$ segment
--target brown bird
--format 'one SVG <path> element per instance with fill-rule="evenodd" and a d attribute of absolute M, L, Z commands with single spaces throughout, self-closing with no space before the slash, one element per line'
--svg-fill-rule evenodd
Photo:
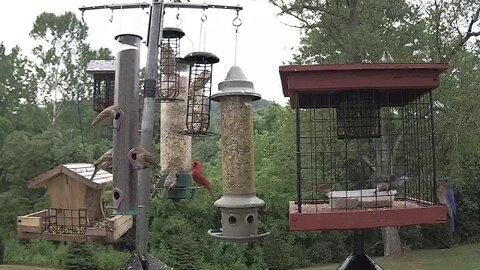
<path fill-rule="evenodd" d="M 140 146 L 133 148 L 129 151 L 128 156 L 130 162 L 134 170 L 141 170 L 147 168 L 158 169 L 161 167 L 160 166 L 157 162 L 155 156 L 144 148 Z"/>
<path fill-rule="evenodd" d="M 90 179 L 92 181 L 97 173 L 100 169 L 107 170 L 111 170 L 112 166 L 113 154 L 113 149 L 111 149 L 106 152 L 99 158 L 93 163 L 93 164 L 95 168 L 93 173 Z"/>
<path fill-rule="evenodd" d="M 111 125 L 109 124 L 115 125 L 111 122 L 114 120 L 118 120 L 117 121 L 123 118 L 123 112 L 118 106 L 114 105 L 113 105 L 106 108 L 98 114 L 96 118 L 94 120 L 91 125 L 92 127 L 97 128 L 104 126 Z M 115 130 L 116 129 L 120 128 L 118 126 L 116 127 L 114 126 Z"/>
<path fill-rule="evenodd" d="M 163 185 L 164 189 L 162 192 L 162 195 L 161 193 L 160 198 L 164 197 L 170 189 L 174 187 L 177 181 L 177 172 L 173 170 L 169 172 L 169 173 L 165 179 L 165 181 Z"/>
<path fill-rule="evenodd" d="M 211 77 L 211 72 L 208 70 L 204 70 L 206 71 L 202 71 L 198 76 L 196 76 L 193 82 L 190 86 L 192 92 L 195 92 L 200 90 L 204 88 L 206 84 L 210 81 Z M 191 96 L 195 96 L 197 95 L 193 95 Z"/>

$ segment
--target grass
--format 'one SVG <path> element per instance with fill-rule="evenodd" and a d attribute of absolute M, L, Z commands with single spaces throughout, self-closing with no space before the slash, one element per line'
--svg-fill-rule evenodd
<path fill-rule="evenodd" d="M 376 261 L 378 263 L 387 270 L 437 270 L 441 269 L 464 270 L 480 270 L 480 244 L 470 244 L 447 249 L 425 250 L 406 251 L 402 256 L 395 258 L 377 258 Z M 305 270 L 329 270 L 336 269 L 340 264 L 330 264 L 328 265 L 323 265 L 302 269 Z"/>
<path fill-rule="evenodd" d="M 34 266 L 15 265 L 0 265 L 0 270 L 58 270 L 56 269 L 50 268 L 46 268 Z"/>

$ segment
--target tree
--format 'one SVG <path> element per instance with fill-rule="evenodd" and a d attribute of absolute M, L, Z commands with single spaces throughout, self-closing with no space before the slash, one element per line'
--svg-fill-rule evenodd
<path fill-rule="evenodd" d="M 36 96 L 36 81 L 32 74 L 32 63 L 24 56 L 20 52 L 20 48 L 16 46 L 12 48 L 10 54 L 6 54 L 6 49 L 2 42 L 0 44 L 0 114 L 8 119 L 11 115 L 15 113 L 23 106 L 35 104 Z"/>
<path fill-rule="evenodd" d="M 99 57 L 107 59 L 111 59 L 111 54 L 110 50 L 101 48 L 97 51 L 92 51 L 89 45 L 84 42 L 87 35 L 88 27 L 79 20 L 73 12 L 67 12 L 62 15 L 56 15 L 52 13 L 45 12 L 37 16 L 30 34 L 38 44 L 32 51 L 37 58 L 36 65 L 36 74 L 39 79 L 39 93 L 43 98 L 44 104 L 52 100 L 52 109 L 51 120 L 54 125 L 60 111 L 61 100 L 70 101 L 79 101 L 91 95 L 90 78 L 86 72 L 86 66 L 89 60 Z"/>
<path fill-rule="evenodd" d="M 303 35 L 299 51 L 294 57 L 295 63 L 324 63 L 377 62 L 381 55 L 381 51 L 386 50 L 390 51 L 398 62 L 437 61 L 450 61 L 457 53 L 461 52 L 470 39 L 480 35 L 480 32 L 475 32 L 480 13 L 480 4 L 475 1 L 463 1 L 459 0 L 443 1 L 424 1 L 418 5 L 405 1 L 340 0 L 313 1 L 309 0 L 269 0 L 276 6 L 280 8 L 281 14 L 291 16 L 298 19 L 299 25 L 294 26 L 301 29 Z M 397 228 L 383 228 L 382 232 L 384 240 L 385 255 L 399 254 L 401 246 Z M 395 151 L 393 146 L 384 146 L 392 151 L 392 156 Z"/>
<path fill-rule="evenodd" d="M 86 243 L 72 243 L 69 247 L 67 252 L 67 256 L 65 262 L 65 269 L 70 270 L 94 270 L 99 269 L 97 260 L 92 250 L 90 245 Z"/>

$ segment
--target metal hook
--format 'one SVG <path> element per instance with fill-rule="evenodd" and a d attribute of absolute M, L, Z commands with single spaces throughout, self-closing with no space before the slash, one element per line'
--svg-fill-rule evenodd
<path fill-rule="evenodd" d="M 201 17 L 201 21 L 204 22 L 208 19 L 207 18 L 205 7 L 203 10 L 203 13 Z"/>
<path fill-rule="evenodd" d="M 111 11 L 111 15 L 109 20 L 112 24 L 113 22 L 114 11 L 112 8 Z"/>

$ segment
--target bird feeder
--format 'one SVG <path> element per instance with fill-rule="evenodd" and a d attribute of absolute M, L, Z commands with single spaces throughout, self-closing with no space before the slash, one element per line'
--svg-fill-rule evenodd
<path fill-rule="evenodd" d="M 288 97 L 296 115 L 296 173 L 297 199 L 290 203 L 290 230 L 295 231 L 332 230 L 357 230 L 381 227 L 392 227 L 422 224 L 446 223 L 446 207 L 435 204 L 436 177 L 434 143 L 432 90 L 439 87 L 439 74 L 447 69 L 447 64 L 383 64 L 280 66 L 280 73 L 284 96 Z M 349 263 L 366 254 L 355 252 L 340 269 L 349 269 Z M 407 180 L 401 185 L 396 185 L 398 179 Z M 370 261 L 369 257 L 363 257 L 364 261 Z"/>
<path fill-rule="evenodd" d="M 113 210 L 114 214 L 124 214 L 135 215 L 137 210 L 137 174 L 133 169 L 129 161 L 129 150 L 138 146 L 139 112 L 139 73 L 141 37 L 136 35 L 128 34 L 122 34 L 114 38 L 118 41 L 119 49 L 116 55 L 116 60 L 115 105 L 124 111 L 124 115 L 118 128 L 113 129 L 113 173 L 114 179 L 112 195 Z"/>
<path fill-rule="evenodd" d="M 190 64 L 189 78 L 188 97 L 187 101 L 186 134 L 194 136 L 211 135 L 208 131 L 210 120 L 210 111 L 211 103 L 210 99 L 211 93 L 211 85 L 213 64 L 218 63 L 219 62 L 219 58 L 213 54 L 205 52 L 192 52 L 183 58 Z"/>
<path fill-rule="evenodd" d="M 223 196 L 214 203 L 220 210 L 222 214 L 222 228 L 220 232 L 210 230 L 209 234 L 220 239 L 244 242 L 253 241 L 268 236 L 268 232 L 259 235 L 257 228 L 258 209 L 264 206 L 265 202 L 256 196 L 254 175 L 253 116 L 252 101 L 260 100 L 261 96 L 253 91 L 253 83 L 247 80 L 239 66 L 233 66 L 229 71 L 225 80 L 219 84 L 219 93 L 212 96 L 212 100 L 220 102 L 221 110 L 221 120 L 223 167 Z"/>
<path fill-rule="evenodd" d="M 161 51 L 159 65 L 159 84 L 157 88 L 157 100 L 163 102 L 174 101 L 178 99 L 179 91 L 179 73 L 177 69 L 177 65 L 176 60 L 179 56 L 180 48 L 180 40 L 185 34 L 180 28 L 164 28 L 162 38 L 160 43 Z"/>
<path fill-rule="evenodd" d="M 115 74 L 115 60 L 91 60 L 87 65 L 87 72 L 93 75 L 94 84 L 93 99 L 93 107 L 94 111 L 99 112 L 110 106 L 114 104 L 114 96 Z"/>
<path fill-rule="evenodd" d="M 17 217 L 17 233 L 20 238 L 32 239 L 36 238 L 54 241 L 92 242 L 93 241 L 111 243 L 117 240 L 133 226 L 133 217 L 129 215 L 118 215 L 114 217 L 107 217 L 102 206 L 102 191 L 112 185 L 113 177 L 109 172 L 101 170 L 92 178 L 95 169 L 92 164 L 80 163 L 71 163 L 58 166 L 40 175 L 28 182 L 28 188 L 38 188 L 47 187 L 50 200 L 49 208 L 23 216 Z"/>

